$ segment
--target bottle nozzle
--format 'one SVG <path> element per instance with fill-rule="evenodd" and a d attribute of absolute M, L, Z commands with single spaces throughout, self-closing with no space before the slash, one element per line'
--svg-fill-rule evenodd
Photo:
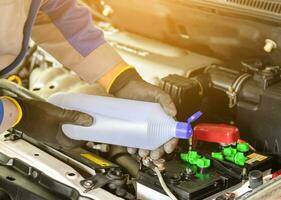
<path fill-rule="evenodd" d="M 178 122 L 177 124 L 176 131 L 176 137 L 179 138 L 183 139 L 187 139 L 191 137 L 193 133 L 193 129 L 191 125 L 191 123 L 197 120 L 203 113 L 200 111 L 198 111 L 188 118 L 186 123 L 182 122 Z"/>

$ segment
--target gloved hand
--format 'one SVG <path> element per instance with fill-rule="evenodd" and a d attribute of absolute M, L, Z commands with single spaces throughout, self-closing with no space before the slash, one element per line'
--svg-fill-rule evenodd
<path fill-rule="evenodd" d="M 152 102 L 158 102 L 163 108 L 167 114 L 174 117 L 176 114 L 176 108 L 170 96 L 158 87 L 144 81 L 138 74 L 135 69 L 131 68 L 133 69 L 128 70 L 119 76 L 114 82 L 109 92 L 117 97 L 129 99 L 145 101 Z M 174 138 L 168 142 L 164 145 L 155 150 L 151 151 L 140 149 L 138 151 L 139 156 L 142 157 L 150 156 L 152 159 L 157 160 L 161 158 L 165 153 L 172 153 L 176 148 L 178 143 L 178 139 Z M 136 153 L 137 150 L 132 148 L 128 148 L 128 152 L 132 154 Z"/>
<path fill-rule="evenodd" d="M 174 117 L 176 114 L 176 109 L 174 104 L 170 96 L 162 90 L 159 88 L 153 85 L 142 80 L 131 80 L 119 90 L 114 93 L 115 96 L 118 97 L 122 98 L 138 100 L 151 102 L 155 102 L 160 103 L 160 104 L 163 108 L 167 114 Z"/>
<path fill-rule="evenodd" d="M 117 97 L 129 99 L 145 101 L 152 102 L 158 102 L 163 108 L 167 114 L 174 117 L 176 114 L 176 108 L 170 96 L 158 87 L 144 81 L 138 74 L 135 69 L 131 68 L 133 69 L 128 70 L 120 75 L 118 77 L 114 82 L 110 89 L 110 93 Z"/>
<path fill-rule="evenodd" d="M 90 126 L 93 122 L 93 118 L 87 114 L 72 110 L 66 110 L 46 102 L 34 100 L 15 98 L 18 103 L 22 109 L 23 116 L 20 122 L 16 125 L 15 129 L 16 129 L 37 140 L 57 147 L 60 146 L 66 148 L 72 148 L 80 145 L 84 142 L 71 139 L 65 135 L 62 131 L 62 124 L 71 124 L 85 126 Z"/>
<path fill-rule="evenodd" d="M 139 153 L 138 154 L 141 158 L 145 158 L 149 156 L 151 159 L 156 161 L 157 160 L 161 159 L 165 154 L 165 153 L 169 154 L 173 152 L 176 148 L 179 140 L 176 138 L 174 138 L 172 139 L 162 146 L 156 149 L 151 151 L 144 149 L 138 149 L 138 150 L 134 148 L 127 148 L 128 153 L 133 154 Z"/>

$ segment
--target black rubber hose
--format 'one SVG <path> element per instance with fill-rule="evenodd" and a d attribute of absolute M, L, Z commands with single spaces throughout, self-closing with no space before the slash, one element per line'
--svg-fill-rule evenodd
<path fill-rule="evenodd" d="M 127 170 L 128 173 L 134 177 L 137 177 L 137 175 L 139 171 L 139 165 L 137 161 L 128 153 L 126 147 L 124 147 L 112 145 L 110 149 L 109 156 L 110 160 L 116 163 L 122 167 Z"/>

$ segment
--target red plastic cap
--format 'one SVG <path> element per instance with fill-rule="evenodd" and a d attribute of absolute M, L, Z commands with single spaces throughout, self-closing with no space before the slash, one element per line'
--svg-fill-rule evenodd
<path fill-rule="evenodd" d="M 229 144 L 236 143 L 239 138 L 240 137 L 238 128 L 234 126 L 223 124 L 214 124 L 202 123 L 204 124 L 199 124 L 194 128 L 193 139 L 202 141 L 220 143 Z"/>

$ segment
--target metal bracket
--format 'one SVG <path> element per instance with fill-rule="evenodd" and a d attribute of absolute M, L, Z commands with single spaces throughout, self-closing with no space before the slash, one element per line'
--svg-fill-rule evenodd
<path fill-rule="evenodd" d="M 12 129 L 9 130 L 7 134 L 4 135 L 4 141 L 15 141 L 21 139 L 22 139 L 23 135 L 23 133 L 16 130 L 12 128 Z"/>
<path fill-rule="evenodd" d="M 81 184 L 85 189 L 84 193 L 90 192 L 89 191 L 94 189 L 103 187 L 104 186 L 110 182 L 111 180 L 103 174 L 98 174 L 88 179 L 83 180 L 82 179 Z"/>
<path fill-rule="evenodd" d="M 32 169 L 36 169 L 36 172 L 33 170 L 29 172 L 32 176 L 34 178 L 38 176 L 39 171 L 42 172 L 56 181 L 68 186 L 78 191 L 81 196 L 92 199 L 99 200 L 109 199 L 116 200 L 120 200 L 123 199 L 101 188 L 97 188 L 86 193 L 84 193 L 85 188 L 79 184 L 85 179 L 80 173 L 70 166 L 58 159 L 28 142 L 24 140 L 20 139 L 13 141 L 9 140 L 5 140 L 5 135 L 10 134 L 7 132 L 2 133 L 4 134 L 0 134 L 0 152 L 3 154 L 0 159 L 0 164 L 8 165 L 12 165 L 14 160 L 17 159 L 24 163 L 28 163 L 28 164 Z M 14 159 L 8 159 L 12 157 Z M 92 174 L 93 177 L 96 174 Z"/>
<path fill-rule="evenodd" d="M 125 185 L 126 183 L 126 177 L 122 172 L 117 169 L 112 169 L 105 173 L 100 173 L 87 179 L 81 181 L 80 183 L 86 190 L 85 189 L 84 193 L 90 192 L 88 191 L 98 188 L 100 188 L 108 184 L 114 184 L 119 187 Z"/>

